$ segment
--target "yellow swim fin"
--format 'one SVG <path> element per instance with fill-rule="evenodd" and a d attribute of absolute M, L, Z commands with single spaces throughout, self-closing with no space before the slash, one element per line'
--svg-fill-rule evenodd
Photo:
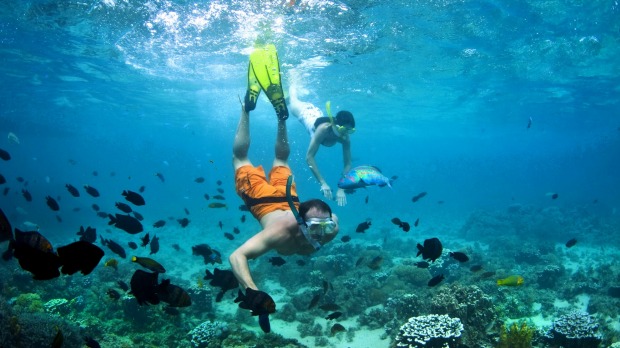
<path fill-rule="evenodd" d="M 247 112 L 254 110 L 256 106 L 257 101 L 261 91 L 260 85 L 256 77 L 253 69 L 251 59 L 248 65 L 248 85 L 246 93 L 244 100 L 244 110 Z"/>
<path fill-rule="evenodd" d="M 285 101 L 281 81 L 279 61 L 276 49 L 272 43 L 261 47 L 256 47 L 250 56 L 250 62 L 248 72 L 248 91 L 246 95 L 246 105 L 248 100 L 252 101 L 252 95 L 256 95 L 253 106 L 255 106 L 256 100 L 260 91 L 252 84 L 257 82 L 268 97 L 274 108 L 279 120 L 286 120 L 289 115 Z"/>

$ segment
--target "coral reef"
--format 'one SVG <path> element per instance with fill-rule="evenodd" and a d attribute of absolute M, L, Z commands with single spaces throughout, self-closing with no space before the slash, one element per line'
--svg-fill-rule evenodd
<path fill-rule="evenodd" d="M 545 334 L 544 339 L 548 343 L 554 346 L 561 346 L 565 348 L 589 348 L 598 347 L 602 340 L 598 332 L 598 325 L 592 317 L 586 312 L 573 311 L 556 319 L 553 323 L 551 329 Z"/>
<path fill-rule="evenodd" d="M 216 321 L 212 322 L 210 321 L 206 321 L 192 329 L 188 334 L 192 347 L 195 348 L 213 348 L 222 346 L 222 342 L 230 333 L 227 323 Z"/>
<path fill-rule="evenodd" d="M 432 314 L 430 315 L 409 318 L 408 322 L 401 326 L 400 330 L 395 339 L 393 347 L 398 348 L 431 347 L 430 348 L 440 347 L 451 348 L 457 347 L 464 327 L 458 318 L 452 318 L 447 315 L 438 315 Z"/>

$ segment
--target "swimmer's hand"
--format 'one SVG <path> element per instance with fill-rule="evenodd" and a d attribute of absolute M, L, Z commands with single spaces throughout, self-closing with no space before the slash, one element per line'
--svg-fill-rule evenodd
<path fill-rule="evenodd" d="M 323 194 L 326 199 L 328 200 L 332 200 L 333 196 L 331 189 L 326 183 L 323 183 L 320 190 Z"/>
<path fill-rule="evenodd" d="M 336 200 L 339 206 L 345 206 L 347 203 L 346 195 L 344 189 L 339 188 L 337 191 L 336 196 Z"/>

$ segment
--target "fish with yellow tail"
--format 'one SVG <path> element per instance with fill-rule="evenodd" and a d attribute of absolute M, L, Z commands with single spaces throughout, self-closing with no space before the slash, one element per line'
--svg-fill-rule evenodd
<path fill-rule="evenodd" d="M 497 285 L 500 286 L 519 286 L 523 285 L 524 279 L 522 276 L 516 275 L 512 275 L 503 279 L 498 279 L 497 281 Z"/>

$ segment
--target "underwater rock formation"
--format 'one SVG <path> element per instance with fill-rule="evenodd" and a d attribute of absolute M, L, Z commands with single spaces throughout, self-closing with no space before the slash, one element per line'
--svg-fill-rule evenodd
<path fill-rule="evenodd" d="M 553 322 L 552 327 L 545 335 L 545 341 L 551 345 L 556 346 L 561 346 L 567 348 L 579 348 L 586 347 L 591 348 L 598 347 L 602 340 L 598 332 L 598 325 L 592 317 L 588 313 L 584 312 L 575 311 L 560 317 Z"/>
<path fill-rule="evenodd" d="M 214 322 L 206 321 L 192 329 L 188 334 L 192 347 L 195 348 L 210 348 L 221 347 L 222 341 L 228 336 L 230 332 L 226 323 L 215 321 Z"/>
<path fill-rule="evenodd" d="M 399 348 L 405 348 L 424 347 L 428 348 L 441 347 L 449 348 L 457 347 L 463 328 L 461 321 L 457 318 L 452 318 L 447 315 L 438 315 L 433 314 L 429 315 L 409 318 L 408 322 L 401 326 L 399 333 L 395 338 L 394 347 Z"/>

